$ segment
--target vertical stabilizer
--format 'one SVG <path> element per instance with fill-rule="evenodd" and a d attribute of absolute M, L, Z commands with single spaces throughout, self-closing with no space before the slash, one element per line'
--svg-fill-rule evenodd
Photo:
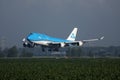
<path fill-rule="evenodd" d="M 77 33 L 78 28 L 74 28 L 73 31 L 72 31 L 67 39 L 67 40 L 71 41 L 75 41 Z"/>

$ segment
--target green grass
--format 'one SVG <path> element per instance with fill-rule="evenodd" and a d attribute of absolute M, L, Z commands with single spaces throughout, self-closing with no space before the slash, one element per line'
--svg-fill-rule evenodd
<path fill-rule="evenodd" d="M 120 80 L 120 59 L 0 59 L 0 79 L 3 80 L 37 80 Z"/>

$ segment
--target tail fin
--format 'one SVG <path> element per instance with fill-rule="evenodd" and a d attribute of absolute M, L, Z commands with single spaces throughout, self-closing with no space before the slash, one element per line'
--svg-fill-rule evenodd
<path fill-rule="evenodd" d="M 71 41 L 75 41 L 76 36 L 78 28 L 74 28 L 73 30 L 67 39 L 67 40 Z"/>

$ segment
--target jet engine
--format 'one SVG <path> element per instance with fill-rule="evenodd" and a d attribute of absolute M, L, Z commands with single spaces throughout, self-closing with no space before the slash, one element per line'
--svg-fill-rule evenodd
<path fill-rule="evenodd" d="M 80 40 L 78 43 L 77 41 L 77 46 L 82 46 L 83 44 L 82 40 L 81 42 Z"/>
<path fill-rule="evenodd" d="M 65 47 L 65 43 L 60 43 L 60 47 Z"/>

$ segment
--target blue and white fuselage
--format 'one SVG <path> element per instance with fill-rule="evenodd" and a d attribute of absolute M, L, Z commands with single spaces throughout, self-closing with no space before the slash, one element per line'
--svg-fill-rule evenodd
<path fill-rule="evenodd" d="M 58 42 L 64 43 L 73 42 L 68 40 L 57 38 L 51 37 L 45 34 L 35 33 L 30 33 L 27 38 L 27 40 L 33 43 L 37 44 L 46 45 L 47 46 L 51 43 L 60 43 Z"/>
<path fill-rule="evenodd" d="M 24 47 L 27 47 L 32 48 L 36 46 L 40 45 L 45 48 L 46 47 L 53 49 L 52 48 L 54 49 L 57 48 L 57 49 L 61 47 L 65 47 L 69 46 L 67 47 L 72 46 L 82 46 L 84 43 L 92 41 L 102 40 L 104 37 L 103 37 L 96 39 L 92 39 L 79 41 L 75 41 L 77 32 L 78 29 L 76 28 L 74 28 L 72 32 L 70 34 L 67 39 L 63 39 L 51 37 L 47 35 L 38 33 L 31 33 L 25 38 L 23 40 L 24 43 L 23 44 Z"/>

